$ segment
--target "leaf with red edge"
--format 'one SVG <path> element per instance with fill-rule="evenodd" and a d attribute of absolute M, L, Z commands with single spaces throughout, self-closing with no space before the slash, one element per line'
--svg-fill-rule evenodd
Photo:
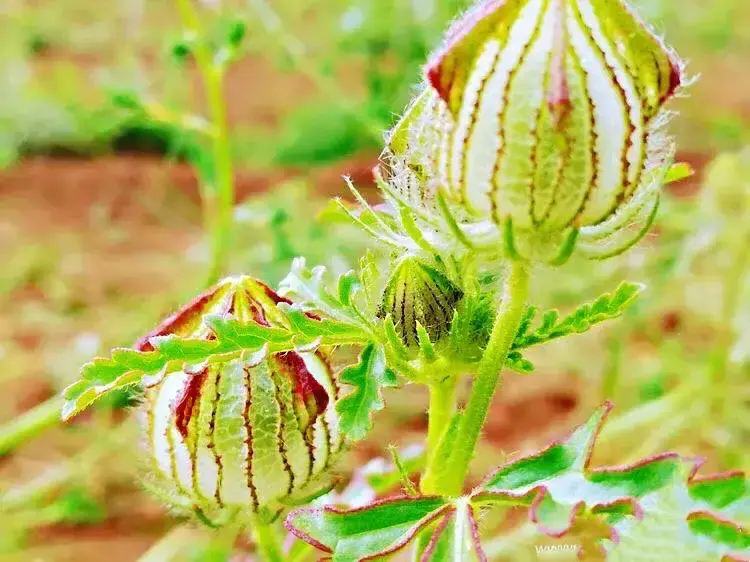
<path fill-rule="evenodd" d="M 419 532 L 450 512 L 452 507 L 449 499 L 431 496 L 421 497 L 399 496 L 350 510 L 341 510 L 331 507 L 316 509 L 300 509 L 289 514 L 285 523 L 288 530 L 302 540 L 331 555 L 334 562 L 356 562 L 380 558 L 402 550 Z"/>
<path fill-rule="evenodd" d="M 427 548 L 421 557 L 420 562 L 438 561 L 443 562 L 486 562 L 487 558 L 481 546 L 479 531 L 474 508 L 466 498 L 462 498 L 449 510 L 435 529 L 433 533 Z"/>
<path fill-rule="evenodd" d="M 750 496 L 745 475 L 739 472 L 697 477 L 701 462 L 670 453 L 657 455 L 632 465 L 614 468 L 591 468 L 590 461 L 595 441 L 612 406 L 608 402 L 568 438 L 540 452 L 511 462 L 501 467 L 471 494 L 471 502 L 478 507 L 499 503 L 529 506 L 529 516 L 541 531 L 553 537 L 560 537 L 569 531 L 579 516 L 588 513 L 602 516 L 612 527 L 612 540 L 604 542 L 610 560 L 637 561 L 679 560 L 683 562 L 718 562 L 724 557 L 741 560 L 750 555 L 750 534 L 746 528 L 750 515 Z"/>

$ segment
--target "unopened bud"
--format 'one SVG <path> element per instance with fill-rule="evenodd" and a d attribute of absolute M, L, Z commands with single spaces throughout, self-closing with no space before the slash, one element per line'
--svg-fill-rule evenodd
<path fill-rule="evenodd" d="M 343 446 L 336 411 L 337 387 L 327 355 L 322 351 L 305 353 L 287 352 L 209 361 L 196 371 L 180 371 L 167 374 L 159 384 L 147 391 L 142 416 L 146 440 L 154 475 L 152 488 L 171 505 L 188 510 L 196 510 L 212 521 L 224 521 L 232 514 L 248 514 L 274 508 L 291 497 L 323 485 L 320 481 Z M 223 282 L 168 319 L 161 327 L 137 344 L 140 350 L 151 350 L 150 337 L 173 334 L 212 340 L 212 332 L 202 321 L 206 314 L 219 314 L 272 327 L 279 318 L 278 302 L 287 302 L 264 285 L 247 276 Z"/>
<path fill-rule="evenodd" d="M 419 346 L 418 324 L 425 329 L 432 343 L 437 343 L 449 334 L 456 308 L 463 295 L 462 291 L 446 276 L 435 268 L 425 263 L 419 258 L 411 256 L 402 259 L 393 272 L 383 294 L 380 313 L 381 317 L 391 316 L 397 333 L 408 348 L 415 349 Z"/>
<path fill-rule="evenodd" d="M 428 195 L 441 188 L 464 223 L 492 222 L 503 230 L 508 221 L 524 258 L 548 260 L 575 234 L 581 252 L 591 257 L 605 257 L 625 250 L 643 235 L 659 201 L 659 189 L 673 157 L 673 146 L 659 130 L 664 123 L 663 107 L 683 83 L 682 65 L 671 50 L 638 19 L 623 0 L 487 0 L 479 4 L 449 32 L 444 46 L 427 63 L 427 88 L 392 134 L 390 152 L 407 163 L 409 179 L 397 180 L 413 194 L 415 189 Z"/>

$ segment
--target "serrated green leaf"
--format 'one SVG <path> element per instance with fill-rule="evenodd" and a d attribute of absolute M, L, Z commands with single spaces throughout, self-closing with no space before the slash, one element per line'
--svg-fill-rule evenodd
<path fill-rule="evenodd" d="M 311 291 L 317 289 L 318 303 L 327 303 L 338 311 L 339 319 L 327 317 L 317 318 L 295 306 L 279 304 L 267 294 L 267 287 L 243 279 L 224 281 L 215 288 L 196 299 L 167 321 L 172 329 L 183 330 L 167 335 L 157 335 L 141 340 L 138 349 L 115 349 L 109 359 L 99 358 L 83 366 L 80 380 L 67 387 L 64 392 L 63 418 L 67 419 L 80 412 L 102 396 L 130 386 L 141 384 L 148 386 L 158 383 L 166 374 L 212 361 L 230 359 L 234 356 L 257 352 L 268 345 L 271 352 L 292 351 L 300 346 L 358 344 L 370 341 L 371 337 L 365 324 L 352 305 L 348 306 L 319 287 L 312 281 L 305 286 Z M 241 284 L 247 290 L 254 291 L 253 297 L 265 302 L 265 314 L 273 314 L 273 321 L 284 325 L 269 326 L 255 320 L 243 321 L 211 308 L 202 316 L 196 316 L 196 310 L 211 298 L 211 304 L 227 292 L 226 288 Z M 358 286 L 358 279 L 349 273 L 340 280 L 340 294 L 349 304 Z M 186 329 L 181 329 L 188 321 L 192 331 L 209 329 L 213 337 L 209 338 L 203 333 L 198 337 L 188 337 Z M 305 270 L 298 271 L 300 278 L 308 276 L 314 279 L 316 274 Z"/>
<path fill-rule="evenodd" d="M 576 515 L 582 507 L 592 510 L 621 502 L 625 499 L 632 501 L 671 482 L 684 465 L 684 461 L 675 454 L 653 459 L 642 464 L 614 470 L 600 469 L 590 469 L 589 464 L 595 439 L 612 405 L 607 404 L 596 412 L 589 421 L 578 429 L 565 441 L 554 444 L 542 452 L 511 462 L 497 470 L 475 492 L 476 500 L 492 502 L 497 498 L 504 503 L 515 500 L 521 505 L 531 505 L 530 517 L 543 531 L 553 536 L 559 536 L 567 531 L 573 523 Z"/>
<path fill-rule="evenodd" d="M 339 510 L 329 507 L 318 509 L 302 509 L 290 513 L 286 520 L 286 527 L 299 538 L 332 555 L 332 562 L 357 562 L 361 560 L 380 558 L 399 551 L 406 547 L 419 531 L 436 520 L 451 507 L 449 500 L 439 497 L 418 497 L 403 496 L 382 501 L 354 510 Z"/>
<path fill-rule="evenodd" d="M 384 349 L 371 343 L 361 353 L 359 363 L 344 370 L 340 376 L 340 382 L 353 386 L 355 390 L 337 402 L 336 409 L 340 416 L 340 430 L 352 441 L 358 441 L 364 438 L 372 428 L 372 413 L 381 410 L 384 406 L 382 395 L 382 388 L 397 386 L 398 382 L 396 376 L 386 365 Z"/>
<path fill-rule="evenodd" d="M 536 314 L 536 309 L 532 307 L 527 311 L 513 345 L 513 350 L 523 349 L 544 343 L 573 334 L 580 334 L 603 322 L 620 317 L 644 289 L 643 285 L 626 282 L 620 285 L 614 293 L 602 295 L 593 302 L 582 305 L 560 321 L 558 310 L 551 310 L 545 313 L 539 326 L 532 330 L 531 325 Z"/>
<path fill-rule="evenodd" d="M 745 526 L 750 526 L 750 490 L 746 475 L 741 472 L 733 472 L 724 474 L 692 479 L 689 484 L 689 494 L 696 504 L 710 510 L 717 511 L 725 517 L 729 517 Z"/>
<path fill-rule="evenodd" d="M 155 351 L 141 352 L 128 349 L 115 350 L 110 359 L 97 359 L 83 366 L 80 380 L 70 385 L 63 391 L 64 403 L 62 416 L 65 420 L 79 413 L 103 396 L 124 388 L 142 383 L 148 386 L 159 381 L 164 374 L 200 364 L 216 356 L 256 352 L 268 344 L 273 345 L 273 351 L 290 351 L 294 349 L 293 332 L 243 323 L 233 320 L 213 319 L 212 324 L 218 327 L 224 339 L 209 340 L 177 337 L 173 335 L 151 338 Z"/>
<path fill-rule="evenodd" d="M 604 542 L 608 561 L 629 562 L 634 559 L 640 562 L 655 562 L 663 560 L 678 560 L 682 562 L 714 562 L 734 560 L 747 560 L 750 555 L 750 532 L 738 524 L 715 514 L 703 511 L 690 512 L 695 506 L 689 495 L 684 481 L 679 481 L 650 495 L 642 501 L 642 513 L 640 518 L 623 518 L 614 525 L 613 540 Z"/>
<path fill-rule="evenodd" d="M 354 303 L 356 293 L 362 287 L 358 277 L 352 272 L 346 274 L 343 280 L 339 280 L 337 295 L 329 291 L 325 282 L 325 268 L 321 266 L 309 270 L 303 258 L 294 259 L 289 275 L 280 283 L 280 293 L 286 296 L 292 296 L 294 301 L 299 305 L 319 314 L 325 318 L 358 327 L 369 332 L 370 326 Z"/>
<path fill-rule="evenodd" d="M 519 373 L 524 374 L 530 374 L 535 371 L 535 367 L 533 363 L 527 359 L 520 353 L 516 351 L 512 351 L 508 356 L 506 363 L 506 367 Z"/>
<path fill-rule="evenodd" d="M 360 283 L 359 279 L 353 271 L 352 271 L 339 277 L 338 283 L 339 301 L 346 306 L 351 306 L 353 294 L 360 288 Z"/>
<path fill-rule="evenodd" d="M 369 341 L 370 337 L 361 327 L 353 324 L 324 319 L 314 319 L 297 306 L 280 305 L 285 311 L 290 324 L 291 331 L 297 336 L 301 336 L 306 340 L 312 341 L 320 338 L 329 345 L 359 344 Z"/>

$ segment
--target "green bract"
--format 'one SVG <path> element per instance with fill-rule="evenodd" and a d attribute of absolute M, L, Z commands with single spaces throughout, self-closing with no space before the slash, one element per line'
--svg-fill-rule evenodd
<path fill-rule="evenodd" d="M 683 84 L 682 63 L 620 0 L 492 0 L 479 4 L 451 29 L 443 46 L 426 65 L 427 85 L 390 136 L 391 174 L 389 182 L 401 199 L 423 208 L 426 214 L 436 214 L 436 194 L 442 192 L 466 236 L 480 246 L 497 248 L 502 240 L 511 253 L 553 264 L 564 262 L 574 249 L 589 258 L 603 258 L 620 253 L 638 241 L 648 229 L 657 209 L 661 185 L 666 181 L 674 151 L 670 140 L 660 131 L 666 120 L 663 106 Z"/>
<path fill-rule="evenodd" d="M 172 506 L 198 512 L 210 521 L 221 521 L 259 511 L 278 509 L 279 503 L 301 494 L 307 494 L 325 485 L 320 480 L 344 445 L 335 407 L 339 390 L 325 351 L 271 353 L 264 347 L 258 352 L 224 359 L 220 357 L 167 374 L 152 387 L 147 389 L 141 416 L 152 468 L 149 486 Z M 213 338 L 201 320 L 208 314 L 217 314 L 268 327 L 279 319 L 278 303 L 286 301 L 262 284 L 250 278 L 243 277 L 224 282 L 180 311 L 155 332 L 140 341 L 137 347 L 142 351 L 151 348 L 151 337 L 169 335 Z"/>

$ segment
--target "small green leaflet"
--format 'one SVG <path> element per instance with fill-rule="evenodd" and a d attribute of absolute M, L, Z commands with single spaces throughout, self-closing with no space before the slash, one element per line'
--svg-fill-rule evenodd
<path fill-rule="evenodd" d="M 155 350 L 143 352 L 125 348 L 115 349 L 109 359 L 98 358 L 83 366 L 80 380 L 67 387 L 62 394 L 65 400 L 62 412 L 63 419 L 68 419 L 82 411 L 102 396 L 132 385 L 142 384 L 146 386 L 157 384 L 165 375 L 208 362 L 229 360 L 242 354 L 259 352 L 265 345 L 271 353 L 295 350 L 301 344 L 335 345 L 368 341 L 368 336 L 355 326 L 327 319 L 319 320 L 310 319 L 293 306 L 285 309 L 290 329 L 266 327 L 253 322 L 244 323 L 230 317 L 218 315 L 207 315 L 204 321 L 214 334 L 215 339 L 181 337 L 173 335 L 151 338 Z"/>
<path fill-rule="evenodd" d="M 689 163 L 677 163 L 670 167 L 665 176 L 663 181 L 665 185 L 686 179 L 695 175 L 695 171 Z"/>
<path fill-rule="evenodd" d="M 582 305 L 571 314 L 561 320 L 557 310 L 551 310 L 542 315 L 541 324 L 533 330 L 532 325 L 539 311 L 533 306 L 528 309 L 516 336 L 512 349 L 519 350 L 537 345 L 572 334 L 580 334 L 603 322 L 620 317 L 629 306 L 633 304 L 638 296 L 646 288 L 640 284 L 625 282 L 620 285 L 614 293 L 602 295 L 593 302 Z"/>
<path fill-rule="evenodd" d="M 430 496 L 417 497 L 399 496 L 371 504 L 361 509 L 344 510 L 328 507 L 317 509 L 303 509 L 290 513 L 285 522 L 286 527 L 296 536 L 323 551 L 332 554 L 332 562 L 353 562 L 383 558 L 402 550 L 424 529 L 429 529 L 432 535 L 428 546 L 419 562 L 435 560 L 450 562 L 476 562 L 486 560 L 478 541 L 477 525 L 474 510 L 466 498 L 452 499 Z"/>
<path fill-rule="evenodd" d="M 359 278 L 353 271 L 339 277 L 336 295 L 327 289 L 325 279 L 326 269 L 321 266 L 312 269 L 307 268 L 304 258 L 296 258 L 293 263 L 289 275 L 280 283 L 280 294 L 289 297 L 299 305 L 304 306 L 306 311 L 317 313 L 325 317 L 343 324 L 348 324 L 369 331 L 372 326 L 358 307 L 356 301 L 360 293 L 361 283 Z"/>
<path fill-rule="evenodd" d="M 383 387 L 393 387 L 399 385 L 395 374 L 386 365 L 385 353 L 383 347 L 370 344 L 364 348 L 361 354 L 359 363 L 344 370 L 340 376 L 340 382 L 354 387 L 354 391 L 337 402 L 336 409 L 340 416 L 340 430 L 345 433 L 350 441 L 358 441 L 364 438 L 372 428 L 371 416 L 373 412 L 381 410 L 384 406 L 381 391 Z"/>

